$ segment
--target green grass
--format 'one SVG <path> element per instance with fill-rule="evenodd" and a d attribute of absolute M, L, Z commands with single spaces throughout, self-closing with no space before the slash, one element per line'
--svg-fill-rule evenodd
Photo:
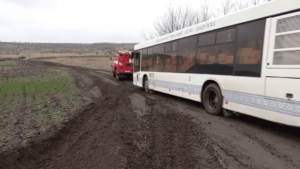
<path fill-rule="evenodd" d="M 0 66 L 16 66 L 17 65 L 15 61 L 13 60 L 6 60 L 4 61 L 0 61 Z"/>
<path fill-rule="evenodd" d="M 47 93 L 51 92 L 51 90 L 59 89 L 63 87 L 63 82 L 57 81 L 50 81 L 43 83 L 45 84 L 40 83 L 37 81 L 15 81 L 5 84 L 1 90 L 0 94 L 0 98 L 4 98 L 5 96 L 12 95 L 21 95 L 23 91 L 24 86 L 25 88 L 25 90 L 27 94 L 36 93 Z"/>
<path fill-rule="evenodd" d="M 46 60 L 55 59 L 59 57 L 38 57 L 36 58 L 32 58 L 30 59 L 37 60 Z"/>
<path fill-rule="evenodd" d="M 54 57 L 43 57 L 31 58 L 34 60 L 49 60 L 59 58 L 99 58 L 108 57 L 112 57 L 109 55 L 96 55 L 92 56 L 68 56 Z"/>
<path fill-rule="evenodd" d="M 0 61 L 0 70 L 5 70 L 12 69 L 18 66 L 17 63 L 13 60 L 8 60 L 4 61 Z"/>
<path fill-rule="evenodd" d="M 1 126 L 0 135 L 0 143 L 5 139 L 10 129 L 5 127 L 9 124 L 8 117 L 13 113 L 23 116 L 24 122 L 22 126 L 23 144 L 27 143 L 27 139 L 32 136 L 33 136 L 39 132 L 43 132 L 50 128 L 61 124 L 63 120 L 76 111 L 80 105 L 80 100 L 74 96 L 78 90 L 76 86 L 75 79 L 70 75 L 68 71 L 60 69 L 56 70 L 51 69 L 45 74 L 34 77 L 24 77 L 4 78 L 0 78 L 0 128 Z M 19 109 L 20 105 L 27 108 L 25 109 Z"/>

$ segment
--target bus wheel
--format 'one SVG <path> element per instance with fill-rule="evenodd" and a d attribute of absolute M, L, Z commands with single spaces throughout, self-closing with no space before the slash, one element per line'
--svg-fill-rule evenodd
<path fill-rule="evenodd" d="M 221 92 L 219 88 L 216 84 L 210 84 L 205 88 L 203 98 L 203 103 L 206 111 L 210 114 L 215 115 L 219 115 L 221 114 L 223 99 Z"/>
<path fill-rule="evenodd" d="M 144 88 L 146 93 L 149 93 L 149 82 L 147 77 L 145 77 L 144 84 Z"/>

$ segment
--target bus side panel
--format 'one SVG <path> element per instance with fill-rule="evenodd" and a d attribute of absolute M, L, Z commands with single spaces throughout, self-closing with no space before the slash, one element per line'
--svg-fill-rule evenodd
<path fill-rule="evenodd" d="M 242 104 L 235 103 L 231 102 L 228 106 L 227 105 L 228 109 L 236 109 L 238 106 L 237 112 L 241 112 L 244 114 L 256 117 L 270 121 L 275 122 L 276 122 L 291 126 L 295 126 L 300 127 L 300 117 L 294 116 L 289 115 L 272 111 L 254 107 Z"/>
<path fill-rule="evenodd" d="M 141 75 L 140 74 L 142 73 L 138 72 L 137 73 L 133 73 L 133 85 L 140 87 L 143 87 L 143 79 Z"/>

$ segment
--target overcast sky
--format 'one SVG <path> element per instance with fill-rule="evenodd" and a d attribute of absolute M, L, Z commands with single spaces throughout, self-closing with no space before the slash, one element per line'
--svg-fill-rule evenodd
<path fill-rule="evenodd" d="M 142 30 L 153 30 L 153 21 L 160 16 L 162 16 L 167 8 L 167 5 L 171 3 L 176 6 L 179 5 L 190 5 L 197 10 L 203 0 L 115 0 L 0 0 L 0 41 L 43 42 L 61 42 L 84 43 L 107 42 L 142 42 L 143 40 L 138 33 Z M 219 5 L 221 0 L 209 0 L 210 7 L 215 9 Z"/>

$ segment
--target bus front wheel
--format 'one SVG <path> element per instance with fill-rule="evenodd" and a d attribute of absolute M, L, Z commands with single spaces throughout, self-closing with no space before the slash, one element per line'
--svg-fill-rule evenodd
<path fill-rule="evenodd" d="M 210 114 L 215 115 L 219 115 L 221 114 L 223 99 L 220 89 L 216 84 L 212 83 L 213 84 L 210 84 L 205 88 L 203 98 L 203 104 L 205 108 L 206 111 Z"/>
<path fill-rule="evenodd" d="M 144 88 L 146 93 L 149 93 L 150 89 L 149 91 L 149 82 L 147 77 L 145 77 L 144 84 Z"/>

